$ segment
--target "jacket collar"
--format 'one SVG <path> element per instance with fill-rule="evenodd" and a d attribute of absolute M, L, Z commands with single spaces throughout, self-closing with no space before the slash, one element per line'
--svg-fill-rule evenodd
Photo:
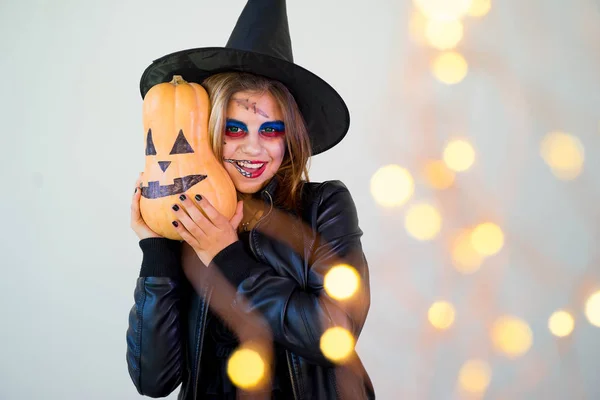
<path fill-rule="evenodd" d="M 260 192 L 260 197 L 264 199 L 267 195 L 267 193 L 272 197 L 273 197 L 278 186 L 279 182 L 279 178 L 275 175 Z"/>

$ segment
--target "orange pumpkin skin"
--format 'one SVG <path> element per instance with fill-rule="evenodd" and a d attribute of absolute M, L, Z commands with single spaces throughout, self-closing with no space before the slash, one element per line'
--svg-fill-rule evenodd
<path fill-rule="evenodd" d="M 171 223 L 177 218 L 171 206 L 181 203 L 179 196 L 184 193 L 195 203 L 194 195 L 199 194 L 209 200 L 212 205 L 228 219 L 234 215 L 237 201 L 235 186 L 222 164 L 215 156 L 209 141 L 208 122 L 210 107 L 208 94 L 200 84 L 184 81 L 181 77 L 176 75 L 171 82 L 158 84 L 152 87 L 147 93 L 143 102 L 143 121 L 146 158 L 142 184 L 142 195 L 140 199 L 140 212 L 147 225 L 160 236 L 174 240 L 183 240 Z"/>

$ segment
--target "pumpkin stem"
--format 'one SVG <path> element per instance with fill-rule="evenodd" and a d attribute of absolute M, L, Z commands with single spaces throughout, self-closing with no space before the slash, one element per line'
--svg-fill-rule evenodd
<path fill-rule="evenodd" d="M 174 85 L 178 85 L 186 82 L 182 77 L 181 75 L 174 75 L 171 82 L 170 83 Z"/>

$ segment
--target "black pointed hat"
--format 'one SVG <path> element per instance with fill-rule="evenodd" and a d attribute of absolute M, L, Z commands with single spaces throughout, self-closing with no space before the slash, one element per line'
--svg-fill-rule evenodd
<path fill-rule="evenodd" d="M 333 147 L 343 139 L 349 129 L 349 113 L 346 105 L 340 95 L 328 84 L 316 75 L 294 63 L 285 0 L 248 0 L 225 47 L 198 48 L 185 50 L 166 55 L 156 60 L 144 71 L 140 83 L 142 99 L 151 87 L 157 84 L 171 81 L 173 75 L 180 75 L 187 81 L 200 83 L 211 75 L 222 72 L 233 71 L 252 73 L 282 82 L 292 93 L 306 122 L 312 146 L 313 155 L 321 153 Z"/>

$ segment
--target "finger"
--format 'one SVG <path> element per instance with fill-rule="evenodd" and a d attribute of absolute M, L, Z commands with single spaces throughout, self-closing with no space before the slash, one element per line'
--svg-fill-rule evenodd
<path fill-rule="evenodd" d="M 196 195 L 195 203 L 189 196 L 185 196 L 185 200 L 180 198 L 182 204 L 186 211 L 189 215 L 200 228 L 209 236 L 215 233 L 219 230 L 209 218 L 205 214 L 205 210 L 202 209 L 200 205 L 201 201 L 198 200 L 198 195 Z"/>
<path fill-rule="evenodd" d="M 230 223 L 234 230 L 236 230 L 241 222 L 243 218 L 243 201 L 239 201 L 237 205 L 235 215 L 230 219 Z"/>
<path fill-rule="evenodd" d="M 183 225 L 197 240 L 201 240 L 205 239 L 208 233 L 204 230 L 202 228 L 197 222 L 200 218 L 205 220 L 205 224 L 209 224 L 205 217 L 203 217 L 201 213 L 186 195 L 181 195 L 180 198 L 181 204 L 173 204 L 172 209 L 174 215 Z M 186 208 L 184 204 L 188 204 Z"/>
<path fill-rule="evenodd" d="M 139 190 L 142 186 L 143 172 L 141 172 L 138 177 L 135 184 L 134 196 L 140 192 L 140 190 Z"/>
<path fill-rule="evenodd" d="M 182 239 L 188 243 L 196 251 L 199 247 L 199 242 L 194 236 L 194 235 L 189 232 L 181 222 L 182 221 L 175 220 L 171 222 L 175 228 L 175 229 Z"/>
<path fill-rule="evenodd" d="M 217 227 L 221 229 L 229 225 L 229 220 L 224 216 L 215 208 L 212 205 L 209 200 L 199 194 L 197 194 L 194 196 L 197 203 L 201 209 L 206 215 L 212 224 Z"/>
<path fill-rule="evenodd" d="M 139 205 L 140 201 L 141 191 L 138 186 L 136 188 L 132 197 L 131 208 L 132 212 L 135 212 L 139 214 Z"/>

